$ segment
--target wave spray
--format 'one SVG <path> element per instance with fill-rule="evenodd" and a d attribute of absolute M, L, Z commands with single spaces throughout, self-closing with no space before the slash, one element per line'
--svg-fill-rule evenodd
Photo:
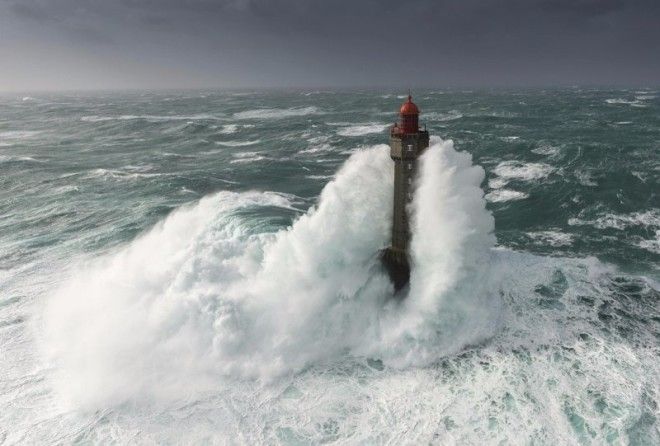
<path fill-rule="evenodd" d="M 292 208 L 291 197 L 271 192 L 219 192 L 173 213 L 152 229 L 116 252 L 78 269 L 48 301 L 44 314 L 43 349 L 57 370 L 57 385 L 69 402 L 85 407 L 97 407 L 129 400 L 174 399 L 217 388 L 230 380 L 258 380 L 270 382 L 285 374 L 295 373 L 311 365 L 334 362 L 345 356 L 378 358 L 391 367 L 423 366 L 490 336 L 497 325 L 498 300 L 487 269 L 494 241 L 492 216 L 486 209 L 480 185 L 484 178 L 483 169 L 472 165 L 471 155 L 455 151 L 452 142 L 434 138 L 423 158 L 412 205 L 412 273 L 408 298 L 400 302 L 390 299 L 394 291 L 378 260 L 378 252 L 388 243 L 392 195 L 392 166 L 387 145 L 356 151 L 322 192 L 317 205 L 298 218 L 291 227 L 275 233 L 246 214 L 262 207 Z"/>

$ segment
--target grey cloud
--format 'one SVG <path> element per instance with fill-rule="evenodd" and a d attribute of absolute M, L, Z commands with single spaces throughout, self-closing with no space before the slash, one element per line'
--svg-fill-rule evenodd
<path fill-rule="evenodd" d="M 660 46 L 660 2 L 653 0 L 461 0 L 167 0 L 0 0 L 11 14 L 0 14 L 0 28 L 10 29 L 15 42 L 24 39 L 50 46 L 59 45 L 62 51 L 90 51 L 104 54 L 100 46 L 112 47 L 112 57 L 142 64 L 136 83 L 141 85 L 152 71 L 154 79 L 161 79 L 165 71 L 183 70 L 191 85 L 258 85 L 268 86 L 376 84 L 508 84 L 522 85 L 568 83 L 625 83 L 656 82 L 660 64 L 656 49 Z"/>
<path fill-rule="evenodd" d="M 38 21 L 42 22 L 51 20 L 52 16 L 48 12 L 43 10 L 37 5 L 32 4 L 28 3 L 14 3 L 9 5 L 10 11 L 18 17 L 25 19 Z"/>
<path fill-rule="evenodd" d="M 66 28 L 66 32 L 75 43 L 89 43 L 105 45 L 113 44 L 115 40 L 105 33 L 93 28 L 82 25 L 77 25 L 75 26 Z"/>
<path fill-rule="evenodd" d="M 614 11 L 620 10 L 624 8 L 626 3 L 624 0 L 544 0 L 541 4 L 542 10 L 558 13 L 566 13 L 583 15 L 587 17 L 597 15 L 605 14 Z"/>

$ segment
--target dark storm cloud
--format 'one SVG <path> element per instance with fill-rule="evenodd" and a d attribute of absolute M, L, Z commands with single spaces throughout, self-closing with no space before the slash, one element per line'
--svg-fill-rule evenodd
<path fill-rule="evenodd" d="M 50 18 L 49 14 L 45 11 L 44 11 L 39 7 L 32 4 L 20 3 L 15 3 L 10 5 L 9 9 L 16 15 L 21 18 L 40 21 L 48 21 Z"/>
<path fill-rule="evenodd" d="M 625 6 L 625 0 L 546 0 L 539 3 L 541 8 L 547 11 L 566 13 L 574 13 L 589 16 L 597 15 L 621 9 Z"/>
<path fill-rule="evenodd" d="M 90 79 L 89 86 L 226 86 L 367 85 L 372 84 L 407 85 L 490 85 L 658 83 L 660 35 L 660 2 L 656 0 L 362 0 L 0 0 L 0 38 L 5 27 L 5 53 L 12 53 L 10 46 L 29 46 L 29 52 L 42 47 L 67 55 L 70 66 L 60 66 L 55 60 L 48 68 L 57 71 L 76 70 L 78 57 L 82 68 L 93 71 L 111 59 L 123 67 L 119 83 L 103 77 Z M 106 71 L 109 79 L 117 66 L 109 65 Z"/>

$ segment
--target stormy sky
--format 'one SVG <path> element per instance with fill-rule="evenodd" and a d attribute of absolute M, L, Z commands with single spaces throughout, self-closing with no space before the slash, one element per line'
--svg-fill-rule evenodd
<path fill-rule="evenodd" d="M 660 0 L 221 0 L 0 0 L 0 91 L 28 90 L 222 87 L 227 88 L 278 87 L 385 86 L 402 87 L 447 86 L 660 85 Z"/>

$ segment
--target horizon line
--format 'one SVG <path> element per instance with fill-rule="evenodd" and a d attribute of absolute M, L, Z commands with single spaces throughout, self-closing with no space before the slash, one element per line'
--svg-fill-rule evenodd
<path fill-rule="evenodd" d="M 110 93 L 153 92 L 218 91 L 236 92 L 255 91 L 273 91 L 320 92 L 327 91 L 338 92 L 365 91 L 400 90 L 405 93 L 409 90 L 415 91 L 438 90 L 452 91 L 469 90 L 525 90 L 560 89 L 601 89 L 622 90 L 635 88 L 654 89 L 660 88 L 660 84 L 656 85 L 639 83 L 621 84 L 591 84 L 567 83 L 563 84 L 507 85 L 500 84 L 488 85 L 422 85 L 414 87 L 404 87 L 389 85 L 317 86 L 240 86 L 230 87 L 226 86 L 164 87 L 104 87 L 78 88 L 72 89 L 68 88 L 38 89 L 0 89 L 0 95 L 26 94 L 89 93 Z"/>

